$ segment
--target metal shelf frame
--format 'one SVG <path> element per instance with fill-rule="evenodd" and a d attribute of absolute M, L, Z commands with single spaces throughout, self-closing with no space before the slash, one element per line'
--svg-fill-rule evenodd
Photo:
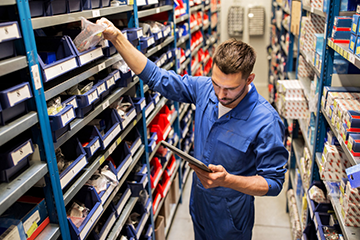
<path fill-rule="evenodd" d="M 173 10 L 173 6 L 167 5 L 159 7 L 156 8 L 153 8 L 145 10 L 138 11 L 138 18 L 141 18 L 149 16 L 156 14 Z"/>
<path fill-rule="evenodd" d="M 176 18 L 174 22 L 176 23 L 174 24 L 177 24 L 184 21 L 189 19 L 189 14 L 185 14 L 187 15 L 184 15 L 180 17 Z"/>
<path fill-rule="evenodd" d="M 147 57 L 149 57 L 153 55 L 162 49 L 166 46 L 170 44 L 170 43 L 174 41 L 174 36 L 169 36 L 171 37 L 167 37 L 165 41 L 159 45 L 156 46 L 148 50 L 146 54 L 144 55 Z"/>
<path fill-rule="evenodd" d="M 8 59 L 2 60 L 0 62 L 0 76 L 3 76 L 9 73 L 14 72 L 18 70 L 22 69 L 28 66 L 26 56 L 17 56 Z"/>
<path fill-rule="evenodd" d="M 177 43 L 177 47 L 178 47 L 182 44 L 186 42 L 190 37 L 191 36 L 187 35 L 185 36 L 184 36 L 179 39 L 178 39 Z"/>

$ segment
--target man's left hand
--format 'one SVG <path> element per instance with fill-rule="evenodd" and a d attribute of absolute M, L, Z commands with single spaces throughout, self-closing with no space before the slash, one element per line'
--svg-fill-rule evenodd
<path fill-rule="evenodd" d="M 224 186 L 225 181 L 227 176 L 228 176 L 228 173 L 223 166 L 219 165 L 214 165 L 210 164 L 208 167 L 212 170 L 212 173 L 207 172 L 195 166 L 196 165 L 189 164 L 189 166 L 193 169 L 200 180 L 202 184 L 206 189 L 211 188 L 219 187 L 220 186 Z"/>

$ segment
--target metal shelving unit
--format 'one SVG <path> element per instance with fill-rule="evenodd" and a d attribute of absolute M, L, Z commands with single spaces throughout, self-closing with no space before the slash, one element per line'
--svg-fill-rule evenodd
<path fill-rule="evenodd" d="M 147 57 L 149 57 L 156 53 L 166 46 L 170 44 L 170 43 L 174 41 L 174 37 L 172 36 L 168 37 L 167 37 L 165 41 L 164 39 L 164 42 L 159 45 L 156 46 L 148 50 L 146 54 L 144 55 Z"/>
<path fill-rule="evenodd" d="M 200 31 L 203 26 L 201 23 L 200 25 L 196 25 L 193 29 L 190 30 L 191 35 L 192 34 L 197 31 L 198 31 L 199 29 Z"/>
<path fill-rule="evenodd" d="M 189 38 L 191 36 L 187 35 L 185 36 L 184 36 L 179 39 L 178 39 L 177 43 L 177 47 L 178 47 L 182 44 L 186 42 Z"/>
<path fill-rule="evenodd" d="M 28 66 L 26 56 L 16 56 L 8 59 L 2 60 L 0 62 L 0 76 L 3 76 L 9 73 L 14 72 L 18 70 L 22 69 Z"/>
<path fill-rule="evenodd" d="M 138 11 L 138 18 L 146 17 L 152 15 L 173 10 L 173 6 L 167 5 L 165 5 L 165 6 L 153 8 L 145 10 Z"/>
<path fill-rule="evenodd" d="M 301 7 L 305 10 L 307 10 L 307 11 L 320 16 L 325 17 L 326 17 L 326 13 L 325 13 L 322 11 L 316 8 L 304 5 Z"/>
<path fill-rule="evenodd" d="M 162 97 L 158 103 L 157 104 L 155 108 L 150 115 L 146 120 L 146 126 L 148 126 L 158 113 L 162 107 L 166 104 L 167 100 L 165 97 Z"/>
<path fill-rule="evenodd" d="M 37 240 L 57 240 L 60 235 L 60 230 L 59 225 L 50 223 L 49 225 L 45 227 L 45 229 L 34 239 Z"/>
<path fill-rule="evenodd" d="M 204 7 L 202 6 L 204 5 L 200 4 L 199 5 L 191 7 L 190 9 L 190 13 L 200 10 Z"/>
<path fill-rule="evenodd" d="M 203 45 L 202 41 L 194 50 L 194 51 L 191 52 L 191 57 L 195 56 L 200 49 Z"/>
<path fill-rule="evenodd" d="M 186 14 L 180 17 L 176 18 L 174 22 L 176 23 L 174 24 L 177 24 L 184 21 L 189 19 L 189 14 Z"/>

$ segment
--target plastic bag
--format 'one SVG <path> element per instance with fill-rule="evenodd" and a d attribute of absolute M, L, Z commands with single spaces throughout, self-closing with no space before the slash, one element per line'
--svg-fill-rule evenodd
<path fill-rule="evenodd" d="M 81 52 L 93 47 L 97 45 L 100 41 L 104 39 L 102 33 L 107 27 L 108 26 L 95 24 L 82 17 L 81 16 L 81 21 L 82 31 L 78 34 L 74 40 L 74 43 L 79 52 Z"/>
<path fill-rule="evenodd" d="M 55 98 L 47 102 L 47 109 L 48 115 L 54 115 L 60 112 L 63 108 L 64 107 L 61 102 L 61 98 L 60 97 L 56 97 L 58 98 Z"/>
<path fill-rule="evenodd" d="M 79 228 L 87 216 L 90 211 L 89 209 L 85 207 L 85 205 L 81 203 L 73 202 L 72 206 L 71 207 L 68 211 L 67 214 L 70 218 L 76 227 Z"/>

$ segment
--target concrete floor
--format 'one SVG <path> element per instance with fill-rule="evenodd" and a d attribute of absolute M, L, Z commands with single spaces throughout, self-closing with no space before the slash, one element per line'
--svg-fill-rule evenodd
<path fill-rule="evenodd" d="M 275 197 L 255 197 L 255 223 L 252 240 L 261 240 L 265 239 L 270 240 L 290 240 L 292 239 L 291 235 L 289 217 L 286 211 L 286 198 L 287 182 L 285 182 L 283 189 L 279 196 Z M 190 173 L 183 192 L 183 203 L 178 206 L 167 240 L 193 240 L 194 238 L 192 222 L 189 212 L 189 202 L 192 177 Z M 257 86 L 257 90 L 264 98 L 268 99 L 268 91 L 267 86 Z"/>

